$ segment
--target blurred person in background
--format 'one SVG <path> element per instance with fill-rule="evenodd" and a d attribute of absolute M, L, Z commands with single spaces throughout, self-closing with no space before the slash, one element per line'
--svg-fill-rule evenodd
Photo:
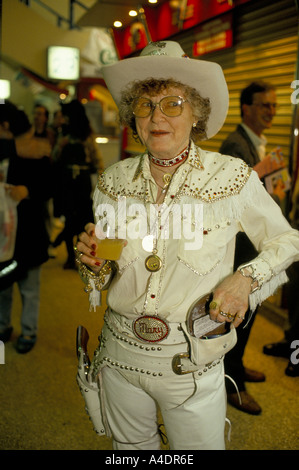
<path fill-rule="evenodd" d="M 47 107 L 42 104 L 38 103 L 34 105 L 33 116 L 33 125 L 34 137 L 38 139 L 42 139 L 47 142 L 48 142 L 51 149 L 50 154 L 51 160 L 53 157 L 53 149 L 55 145 L 57 138 L 57 134 L 49 122 L 49 111 Z M 46 219 L 49 236 L 51 236 L 53 222 L 54 212 L 54 206 L 55 184 L 53 187 L 53 198 L 50 199 L 47 204 L 47 217 Z"/>
<path fill-rule="evenodd" d="M 45 156 L 48 147 L 44 142 L 32 137 L 32 129 L 27 115 L 11 103 L 5 103 L 0 106 L 0 155 L 9 156 L 6 180 L 6 195 L 17 202 L 17 229 L 14 253 L 13 257 L 16 267 L 8 276 L 1 276 L 0 281 L 0 340 L 5 342 L 10 339 L 13 329 L 11 322 L 11 315 L 13 300 L 13 284 L 17 283 L 20 293 L 22 302 L 21 323 L 21 333 L 18 338 L 16 348 L 19 353 L 28 353 L 35 344 L 37 337 L 40 297 L 40 280 L 41 266 L 48 258 L 48 251 L 49 239 L 46 227 L 47 202 L 50 198 L 53 183 L 51 175 L 51 162 L 49 156 Z"/>
<path fill-rule="evenodd" d="M 54 151 L 55 159 L 55 203 L 65 220 L 65 224 L 62 231 L 51 244 L 50 253 L 64 241 L 66 245 L 67 253 L 67 259 L 64 265 L 64 269 L 76 269 L 74 250 L 74 236 L 79 234 L 83 230 L 85 225 L 88 221 L 93 220 L 92 205 L 92 189 L 91 174 L 100 173 L 103 169 L 103 165 L 101 156 L 95 142 L 95 138 L 83 105 L 78 100 L 74 100 L 69 103 L 61 105 L 62 111 L 66 125 L 65 134 L 58 141 Z"/>
<path fill-rule="evenodd" d="M 51 146 L 53 148 L 55 141 L 55 133 L 53 129 L 49 125 L 49 111 L 45 106 L 40 104 L 36 104 L 34 108 L 33 116 L 34 136 L 37 137 L 48 139 Z"/>
<path fill-rule="evenodd" d="M 298 294 L 299 278 L 299 262 L 295 262 L 288 268 L 287 273 L 289 278 L 289 282 L 285 286 L 286 305 L 288 312 L 288 324 L 284 332 L 284 337 L 279 342 L 267 344 L 263 348 L 264 354 L 276 357 L 283 357 L 289 360 L 285 370 L 285 374 L 291 377 L 299 377 L 299 354 L 294 351 L 299 348 L 299 298 Z M 297 178 L 292 197 L 292 208 L 290 214 L 290 222 L 293 228 L 299 230 L 299 179 Z"/>
<path fill-rule="evenodd" d="M 61 135 L 64 135 L 64 129 L 66 125 L 65 124 L 65 119 L 61 109 L 59 109 L 55 111 L 53 115 L 53 121 L 52 119 L 51 129 L 53 129 L 55 136 L 55 143 Z"/>
<path fill-rule="evenodd" d="M 228 135 L 218 151 L 244 160 L 250 167 L 255 168 L 266 156 L 266 146 L 267 140 L 262 131 L 271 128 L 273 119 L 276 113 L 277 104 L 275 88 L 271 83 L 253 82 L 241 91 L 240 98 L 240 110 L 242 121 L 237 127 L 235 131 Z M 244 366 L 243 361 L 245 350 L 258 309 L 256 309 L 250 321 L 245 328 L 240 328 L 238 332 L 238 341 L 236 347 L 225 356 L 225 368 L 228 375 L 233 378 L 237 384 L 242 400 L 242 404 L 232 382 L 226 378 L 226 385 L 228 396 L 228 402 L 237 409 L 250 414 L 257 415 L 261 413 L 262 409 L 255 399 L 246 390 L 245 382 L 263 382 L 266 378 L 263 372 L 250 369 Z M 238 232 L 236 239 L 235 262 L 235 269 L 241 264 L 248 262 L 258 254 L 252 243 L 244 232 Z M 250 311 L 248 311 L 245 318 L 249 319 Z"/>
<path fill-rule="evenodd" d="M 57 143 L 61 138 L 67 134 L 68 130 L 63 113 L 62 113 L 61 109 L 58 109 L 54 112 L 51 127 L 54 132 L 55 136 L 55 144 L 52 151 L 51 156 L 53 164 L 53 170 L 55 175 L 56 164 L 57 162 L 56 160 L 58 148 Z M 64 226 L 64 217 L 62 213 L 62 209 L 60 203 L 59 190 L 57 195 L 56 192 L 56 185 L 54 185 L 53 192 L 52 221 L 51 234 L 56 229 L 62 230 Z M 49 247 L 49 253 L 50 257 L 56 257 L 56 248 Z"/>

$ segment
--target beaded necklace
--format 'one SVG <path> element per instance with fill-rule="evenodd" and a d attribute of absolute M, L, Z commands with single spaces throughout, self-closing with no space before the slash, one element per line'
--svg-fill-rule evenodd
<path fill-rule="evenodd" d="M 156 165 L 163 167 L 170 167 L 182 162 L 187 158 L 189 151 L 189 144 L 181 153 L 174 158 L 169 160 L 167 159 L 160 159 L 155 157 L 149 153 L 148 153 L 150 161 Z"/>

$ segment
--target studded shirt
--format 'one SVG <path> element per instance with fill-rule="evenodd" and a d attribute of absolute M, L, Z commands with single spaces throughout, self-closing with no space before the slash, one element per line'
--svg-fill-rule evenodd
<path fill-rule="evenodd" d="M 188 158 L 174 173 L 162 206 L 156 207 L 157 186 L 151 174 L 148 153 L 121 161 L 111 166 L 100 176 L 94 196 L 94 212 L 97 223 L 103 228 L 107 221 L 115 227 L 120 237 L 129 241 L 117 263 L 117 270 L 109 287 L 106 302 L 116 312 L 132 319 L 142 314 L 159 315 L 172 323 L 184 320 L 189 307 L 196 300 L 211 291 L 227 276 L 232 273 L 236 232 L 244 230 L 259 251 L 259 256 L 250 263 L 260 289 L 249 296 L 252 309 L 272 294 L 277 287 L 287 281 L 285 270 L 292 262 L 299 259 L 299 233 L 290 227 L 277 205 L 268 194 L 254 172 L 240 159 L 203 150 L 192 143 Z M 155 272 L 148 271 L 145 266 L 147 257 L 152 254 L 153 248 L 149 242 L 154 238 L 154 253 L 161 259 L 161 268 Z"/>

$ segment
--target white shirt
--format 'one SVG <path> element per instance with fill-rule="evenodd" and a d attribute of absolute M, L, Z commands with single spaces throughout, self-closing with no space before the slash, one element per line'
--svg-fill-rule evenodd
<path fill-rule="evenodd" d="M 158 227 L 157 253 L 162 263 L 161 270 L 150 273 L 145 266 L 145 262 L 150 253 L 144 249 L 142 243 L 144 234 L 134 239 L 128 237 L 128 243 L 117 263 L 117 271 L 108 289 L 106 303 L 115 311 L 128 318 L 133 319 L 142 314 L 159 315 L 171 322 L 180 322 L 185 319 L 188 309 L 195 300 L 210 292 L 226 277 L 232 273 L 236 233 L 241 230 L 245 231 L 260 253 L 251 265 L 261 288 L 250 296 L 250 305 L 252 309 L 272 294 L 278 286 L 288 280 L 284 271 L 293 261 L 299 260 L 299 233 L 290 227 L 278 206 L 267 193 L 256 174 L 242 160 L 212 152 L 204 151 L 192 144 L 188 158 L 175 172 L 163 202 L 169 209 L 175 205 L 182 210 L 182 227 L 189 230 L 184 230 L 180 239 L 172 237 L 175 228 L 169 222 L 169 235 L 162 238 L 166 224 Z M 133 228 L 144 227 L 145 209 L 148 217 L 157 197 L 157 186 L 151 174 L 148 155 L 144 155 L 124 160 L 111 166 L 100 176 L 94 196 L 94 208 L 96 221 L 103 221 L 104 213 L 112 208 L 116 214 L 116 224 L 133 234 Z M 202 236 L 202 246 L 193 250 L 186 249 L 192 229 Z M 191 209 L 191 217 L 184 217 L 183 210 L 184 204 Z M 125 203 L 127 215 L 124 220 L 120 202 Z M 201 206 L 203 210 L 203 225 L 199 215 Z"/>
<path fill-rule="evenodd" d="M 255 147 L 261 161 L 265 158 L 266 154 L 266 149 L 267 141 L 266 137 L 262 134 L 263 135 L 259 136 L 250 129 L 245 123 L 241 123 L 242 127 L 244 128 L 252 142 Z"/>

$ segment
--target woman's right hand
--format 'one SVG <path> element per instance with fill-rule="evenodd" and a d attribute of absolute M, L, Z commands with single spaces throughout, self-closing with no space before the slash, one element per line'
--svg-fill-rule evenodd
<path fill-rule="evenodd" d="M 80 255 L 80 260 L 89 267 L 96 273 L 100 271 L 106 260 L 102 259 L 96 257 L 97 241 L 95 233 L 95 224 L 89 222 L 85 227 L 85 231 L 80 234 L 77 242 L 76 247 Z"/>

